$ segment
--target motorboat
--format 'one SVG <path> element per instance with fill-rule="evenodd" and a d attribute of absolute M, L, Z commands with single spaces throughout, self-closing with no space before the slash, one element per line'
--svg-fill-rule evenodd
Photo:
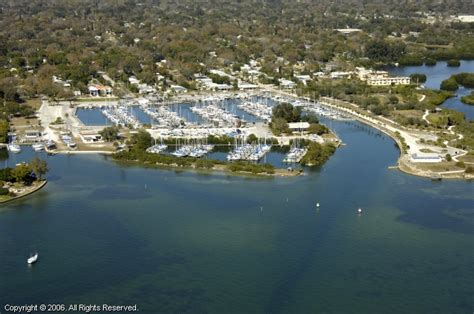
<path fill-rule="evenodd" d="M 45 145 L 42 143 L 36 143 L 32 145 L 32 147 L 35 151 L 39 152 L 37 151 L 41 151 L 45 149 Z"/>
<path fill-rule="evenodd" d="M 17 143 L 13 142 L 12 142 L 7 145 L 7 147 L 8 151 L 14 153 L 19 153 L 21 152 L 21 148 Z"/>

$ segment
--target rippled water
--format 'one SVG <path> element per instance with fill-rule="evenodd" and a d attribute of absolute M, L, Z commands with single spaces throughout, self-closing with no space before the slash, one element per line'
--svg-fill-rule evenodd
<path fill-rule="evenodd" d="M 398 151 L 391 139 L 357 122 L 333 122 L 332 126 L 347 145 L 340 148 L 324 167 L 310 171 L 305 177 L 263 179 L 217 174 L 204 174 L 118 165 L 104 157 L 95 155 L 70 156 L 66 155 L 46 156 L 51 169 L 47 187 L 31 197 L 0 207 L 0 303 L 84 303 L 137 304 L 141 313 L 472 313 L 474 306 L 474 189 L 473 182 L 455 181 L 434 182 L 386 169 L 397 161 Z M 24 149 L 23 154 L 10 156 L 5 165 L 32 158 L 34 152 Z M 40 253 L 40 261 L 30 269 L 25 263 L 29 253 L 36 250 Z M 362 216 L 355 213 L 358 206 L 363 208 Z M 315 206 L 316 201 L 322 205 L 318 211 Z"/>

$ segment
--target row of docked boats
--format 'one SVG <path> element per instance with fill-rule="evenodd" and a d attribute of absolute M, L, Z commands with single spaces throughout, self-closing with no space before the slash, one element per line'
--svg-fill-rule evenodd
<path fill-rule="evenodd" d="M 168 147 L 167 145 L 162 143 L 162 142 L 159 144 L 156 143 L 156 139 L 154 145 L 147 148 L 146 151 L 146 152 L 150 153 L 159 154 L 165 151 Z"/>
<path fill-rule="evenodd" d="M 185 121 L 175 112 L 171 110 L 164 106 L 151 107 L 143 105 L 145 106 L 141 106 L 142 109 L 146 114 L 160 125 L 168 127 L 179 127 L 185 125 Z"/>
<path fill-rule="evenodd" d="M 108 107 L 101 110 L 102 114 L 109 120 L 114 124 L 120 126 L 130 126 L 133 128 L 138 128 L 142 125 L 137 118 L 133 115 L 131 111 L 132 107 L 122 106 L 117 107 Z"/>
<path fill-rule="evenodd" d="M 210 144 L 188 144 L 180 147 L 173 152 L 171 154 L 176 157 L 186 157 L 186 156 L 199 158 L 205 155 L 210 152 L 214 149 L 214 145 Z"/>
<path fill-rule="evenodd" d="M 251 161 L 257 161 L 261 159 L 271 150 L 271 146 L 266 144 L 244 144 L 236 147 L 227 156 L 227 161 L 238 161 L 242 160 Z"/>
<path fill-rule="evenodd" d="M 48 140 L 44 142 L 40 142 L 32 144 L 32 147 L 34 151 L 38 152 L 43 151 L 47 149 L 49 150 L 57 148 L 55 142 L 51 140 Z M 12 153 L 20 153 L 21 151 L 21 146 L 15 141 L 13 141 L 8 144 L 7 145 L 7 150 Z"/>
<path fill-rule="evenodd" d="M 305 107 L 306 110 L 317 114 L 318 115 L 329 118 L 335 120 L 343 121 L 348 120 L 353 120 L 340 112 L 332 109 L 326 108 L 316 104 L 312 104 L 310 105 Z"/>
<path fill-rule="evenodd" d="M 268 122 L 272 121 L 271 120 L 272 114 L 272 108 L 262 103 L 245 101 L 239 104 L 238 103 L 238 107 L 248 113 Z"/>
<path fill-rule="evenodd" d="M 237 116 L 223 109 L 218 105 L 214 103 L 209 104 L 199 104 L 191 107 L 190 110 L 194 113 L 202 117 L 206 121 L 218 126 L 233 126 L 237 125 L 240 120 Z"/>
<path fill-rule="evenodd" d="M 307 149 L 303 148 L 296 147 L 292 147 L 285 157 L 283 161 L 283 162 L 288 163 L 299 163 L 304 156 L 307 152 Z"/>

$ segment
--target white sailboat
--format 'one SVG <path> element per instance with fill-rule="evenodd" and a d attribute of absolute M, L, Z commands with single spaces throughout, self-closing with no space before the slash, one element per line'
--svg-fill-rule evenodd
<path fill-rule="evenodd" d="M 31 265 L 32 264 L 36 263 L 38 259 L 39 255 L 37 252 L 35 254 L 31 256 L 27 259 L 27 263 Z"/>

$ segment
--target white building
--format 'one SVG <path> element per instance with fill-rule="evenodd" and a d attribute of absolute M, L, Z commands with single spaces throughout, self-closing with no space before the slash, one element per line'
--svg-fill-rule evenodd
<path fill-rule="evenodd" d="M 83 143 L 91 144 L 92 143 L 102 143 L 103 141 L 103 139 L 101 135 L 93 131 L 84 131 L 79 134 L 81 139 Z"/>
<path fill-rule="evenodd" d="M 375 86 L 379 86 L 402 85 L 408 85 L 412 83 L 410 77 L 390 77 L 388 71 L 380 71 L 368 70 L 364 68 L 357 68 L 356 72 L 360 80 L 365 81 L 368 85 Z"/>
<path fill-rule="evenodd" d="M 429 153 L 415 153 L 411 155 L 411 161 L 415 163 L 437 163 L 442 162 L 442 158 L 437 154 Z"/>
<path fill-rule="evenodd" d="M 90 96 L 96 97 L 101 96 L 111 96 L 113 92 L 112 88 L 109 86 L 102 85 L 98 84 L 93 84 L 88 86 L 88 89 Z"/>
<path fill-rule="evenodd" d="M 235 80 L 235 77 L 223 71 L 214 69 L 209 70 L 210 73 L 221 76 L 222 77 L 227 77 L 233 80 L 234 78 Z"/>
<path fill-rule="evenodd" d="M 352 72 L 336 71 L 330 73 L 330 77 L 331 79 L 335 79 L 350 78 L 352 74 Z"/>
<path fill-rule="evenodd" d="M 291 122 L 293 123 L 288 123 L 288 126 L 291 131 L 303 131 L 307 130 L 310 126 L 311 125 L 307 122 Z"/>
<path fill-rule="evenodd" d="M 172 85 L 171 84 L 170 89 L 173 91 L 177 93 L 183 93 L 187 92 L 187 89 L 185 87 L 178 85 Z"/>
<path fill-rule="evenodd" d="M 349 34 L 355 33 L 362 32 L 362 29 L 350 28 L 346 28 L 342 29 L 337 29 L 335 30 L 345 35 L 351 35 Z"/>
<path fill-rule="evenodd" d="M 254 84 L 248 83 L 243 81 L 239 81 L 238 84 L 238 88 L 241 90 L 253 90 L 258 88 L 258 86 Z"/>
<path fill-rule="evenodd" d="M 368 79 L 367 80 L 367 84 L 373 86 L 381 86 L 400 85 L 408 85 L 411 83 L 411 79 L 408 77 L 390 77 L 386 76 L 388 77 L 372 77 Z"/>
<path fill-rule="evenodd" d="M 137 85 L 139 92 L 139 94 L 147 94 L 152 93 L 156 91 L 153 87 L 147 84 L 143 83 Z"/>
<path fill-rule="evenodd" d="M 286 89 L 291 89 L 296 87 L 296 83 L 290 80 L 284 79 L 285 78 L 281 78 L 279 79 L 280 87 Z"/>
<path fill-rule="evenodd" d="M 139 81 L 135 76 L 132 76 L 128 78 L 129 83 L 133 85 L 138 85 L 140 83 L 140 79 Z"/>

